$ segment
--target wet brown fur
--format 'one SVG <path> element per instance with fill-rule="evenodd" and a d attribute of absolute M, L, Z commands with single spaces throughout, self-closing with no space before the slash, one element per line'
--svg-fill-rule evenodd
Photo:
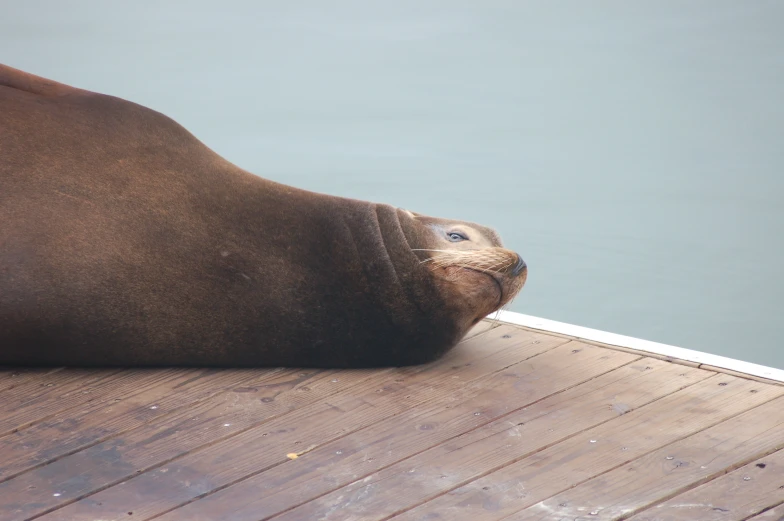
<path fill-rule="evenodd" d="M 417 364 L 437 358 L 457 343 L 475 322 L 505 304 L 521 288 L 526 272 L 514 276 L 508 266 L 492 265 L 487 272 L 419 250 L 443 249 L 432 230 L 455 223 L 469 227 L 483 237 L 486 252 L 502 247 L 494 231 L 476 225 L 421 216 L 386 205 L 308 192 L 257 177 L 224 160 L 170 118 L 142 106 L 117 98 L 77 89 L 0 65 L 0 365 L 140 366 L 157 365 L 361 367 Z"/>

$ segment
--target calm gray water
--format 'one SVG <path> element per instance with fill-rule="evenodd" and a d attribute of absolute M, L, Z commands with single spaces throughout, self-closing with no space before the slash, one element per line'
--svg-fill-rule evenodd
<path fill-rule="evenodd" d="M 784 234 L 784 30 L 784 2 L 774 0 L 522 1 L 427 0 L 257 1 L 5 1 L 0 13 L 0 61 L 72 85 L 125 97 L 169 114 L 229 160 L 261 176 L 311 190 L 389 203 L 434 215 L 477 221 L 498 228 L 508 246 L 521 252 L 530 266 L 529 282 L 510 310 L 784 368 L 782 337 Z"/>

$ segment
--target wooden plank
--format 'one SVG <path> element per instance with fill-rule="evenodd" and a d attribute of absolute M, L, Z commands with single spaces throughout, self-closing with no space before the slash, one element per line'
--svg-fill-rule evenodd
<path fill-rule="evenodd" d="M 689 437 L 657 450 L 618 468 L 544 501 L 508 519 L 517 521 L 546 520 L 556 516 L 610 520 L 628 516 L 647 508 L 656 502 L 676 495 L 719 476 L 723 477 L 667 502 L 666 519 L 698 519 L 702 521 L 713 519 L 743 519 L 784 500 L 784 464 L 784 452 L 759 459 L 764 469 L 752 465 L 740 472 L 725 473 L 784 446 L 784 397 L 769 403 Z M 633 518 L 639 520 L 664 519 L 665 509 L 656 508 Z M 684 507 L 702 505 L 703 509 L 689 509 Z"/>
<path fill-rule="evenodd" d="M 629 518 L 629 521 L 687 521 L 697 519 L 701 521 L 741 521 L 765 511 L 771 511 L 777 505 L 784 504 L 784 449 L 757 460 L 726 475 L 677 496 Z"/>
<path fill-rule="evenodd" d="M 46 375 L 63 369 L 62 367 L 56 368 L 12 367 L 3 367 L 0 371 L 0 396 L 4 392 L 18 386 L 41 378 Z"/>
<path fill-rule="evenodd" d="M 715 372 L 724 372 L 724 369 L 718 368 L 712 368 L 704 366 L 698 362 L 694 362 L 662 354 L 647 352 L 642 350 L 603 343 L 601 342 L 584 339 L 579 339 L 580 341 L 591 344 L 610 349 L 620 350 L 626 352 L 657 359 L 662 360 L 681 365 L 700 368 Z"/>
<path fill-rule="evenodd" d="M 519 378 L 511 378 L 506 370 L 474 397 L 457 396 L 447 404 L 442 401 L 414 410 L 318 448 L 293 462 L 281 465 L 157 518 L 161 521 L 189 520 L 200 521 L 219 519 L 222 513 L 231 512 L 232 521 L 254 521 L 278 514 L 371 474 L 481 425 L 494 425 L 499 431 L 508 428 L 512 412 L 526 419 L 526 429 L 549 430 L 551 416 L 563 416 L 590 409 L 592 414 L 583 416 L 595 423 L 600 423 L 655 399 L 712 375 L 708 372 L 680 367 L 654 360 L 643 360 L 597 375 L 601 371 L 627 359 L 627 354 L 590 347 L 573 354 L 574 342 L 531 359 L 514 370 Z M 600 355 L 592 364 L 587 357 Z M 479 410 L 481 417 L 473 416 Z"/>
<path fill-rule="evenodd" d="M 96 389 L 110 388 L 117 381 L 128 377 L 127 372 L 120 370 L 88 370 L 67 369 L 49 374 L 15 387 L 6 391 L 0 403 L 0 438 L 49 417 L 56 412 L 75 407 L 92 399 Z"/>
<path fill-rule="evenodd" d="M 6 415 L 0 419 L 0 431 L 6 436 L 17 433 L 30 426 L 47 420 L 58 414 L 67 415 L 76 409 L 91 403 L 101 403 L 115 398 L 122 397 L 151 382 L 155 385 L 177 374 L 184 374 L 184 370 L 164 370 L 114 371 L 98 370 L 94 377 L 79 370 L 67 380 L 54 387 L 59 390 L 47 391 L 46 379 L 21 386 L 18 392 L 23 393 L 29 389 L 44 389 L 40 394 L 36 394 L 26 399 L 22 396 L 17 401 L 5 396 L 5 400 L 16 402 L 8 405 Z M 60 372 L 65 376 L 73 371 L 67 369 Z M 1 444 L 4 438 L 0 438 Z"/>
<path fill-rule="evenodd" d="M 748 518 L 748 521 L 784 521 L 784 504 L 780 504 L 755 516 Z"/>
<path fill-rule="evenodd" d="M 245 379 L 241 385 L 230 392 L 221 393 L 129 432 L 125 437 L 111 439 L 23 474 L 0 484 L 0 520 L 26 518 L 44 512 L 93 490 L 98 490 L 186 452 L 191 448 L 222 440 L 313 401 L 352 387 L 356 383 L 367 379 L 373 374 L 367 371 L 279 371 L 267 378 L 256 381 Z"/>
<path fill-rule="evenodd" d="M 584 433 L 574 438 L 457 489 L 400 517 L 400 519 L 419 519 L 427 513 L 437 510 L 451 516 L 456 520 L 465 519 L 467 514 L 482 514 L 489 519 L 507 516 L 538 503 L 548 498 L 681 439 L 710 428 L 729 418 L 784 394 L 780 388 L 721 374 L 654 404 L 646 410 L 642 409 Z M 764 406 L 768 415 L 781 409 L 781 402 Z M 611 491 L 601 490 L 602 497 L 606 497 Z M 456 508 L 458 504 L 470 506 L 460 509 Z M 488 516 L 488 506 L 494 511 Z M 547 512 L 547 520 L 554 512 Z"/>
<path fill-rule="evenodd" d="M 593 408 L 581 409 L 564 416 L 553 413 L 545 425 L 537 424 L 531 430 L 524 416 L 508 420 L 513 424 L 477 429 L 281 515 L 275 520 L 314 519 L 330 510 L 339 511 L 343 519 L 381 519 L 424 503 L 400 516 L 400 519 L 492 520 L 501 518 L 664 445 L 703 429 L 782 394 L 783 389 L 722 375 L 716 375 L 586 431 L 596 413 Z"/>
<path fill-rule="evenodd" d="M 74 410 L 70 409 L 55 413 L 49 418 L 0 440 L 0 483 L 28 470 L 100 442 L 171 413 L 181 407 L 187 406 L 238 386 L 261 385 L 269 379 L 278 375 L 281 371 L 269 370 L 232 370 L 198 369 L 160 370 L 150 369 L 130 373 L 131 377 L 117 383 L 111 382 L 108 389 L 92 392 L 93 399 Z"/>
<path fill-rule="evenodd" d="M 136 518 L 148 517 L 175 507 L 200 495 L 289 460 L 287 454 L 305 452 L 439 396 L 480 383 L 494 373 L 559 345 L 565 340 L 527 332 L 513 327 L 500 327 L 461 344 L 441 360 L 428 365 L 364 373 L 374 377 L 344 392 L 296 410 L 280 418 L 247 428 L 227 439 L 201 438 L 198 443 L 188 443 L 189 432 L 204 430 L 207 425 L 220 425 L 226 417 L 221 411 L 204 421 L 171 425 L 165 422 L 140 429 L 115 441 L 117 446 L 105 448 L 114 454 L 115 462 L 107 466 L 92 448 L 61 460 L 65 466 L 67 461 L 84 454 L 88 459 L 82 467 L 90 480 L 88 487 L 69 479 L 72 474 L 64 467 L 58 481 L 51 481 L 53 486 L 62 486 L 61 496 L 73 501 L 95 491 L 99 492 L 46 515 L 40 519 L 127 519 L 127 511 L 133 511 Z M 256 401 L 247 404 L 238 420 L 260 412 Z M 27 512 L 29 496 L 16 507 Z M 35 501 L 47 500 L 48 488 Z M 128 479 L 120 485 L 100 490 L 123 479 Z M 135 470 L 145 470 L 142 474 L 132 478 Z M 210 445 L 199 451 L 188 454 L 203 445 Z M 178 428 L 177 437 L 170 436 Z"/>
<path fill-rule="evenodd" d="M 83 386 L 87 382 L 121 372 L 121 369 L 108 370 L 73 370 L 64 369 L 56 372 L 39 372 L 35 371 L 25 372 L 14 378 L 15 370 L 5 374 L 10 379 L 21 378 L 21 382 L 13 385 L 9 385 L 4 394 L 4 399 L 0 404 L 0 419 L 29 402 L 36 400 L 51 399 L 72 390 L 76 386 Z"/>
<path fill-rule="evenodd" d="M 487 342 L 459 350 L 456 358 L 447 357 L 447 361 L 452 360 L 452 366 L 446 366 L 448 374 L 444 376 L 450 380 L 456 378 L 454 385 L 460 385 L 463 376 L 474 371 L 482 371 L 481 366 L 472 366 L 472 363 L 489 355 L 493 359 L 498 358 L 493 363 L 496 369 L 504 366 L 519 358 L 520 354 L 518 349 L 520 345 L 530 344 L 527 349 L 537 352 L 548 349 L 560 341 L 548 341 L 547 337 L 518 333 L 513 330 L 508 330 L 509 334 L 499 333 L 497 345 L 492 345 Z M 396 371 L 397 376 L 387 375 L 388 381 L 378 381 L 370 382 L 364 391 L 374 398 L 382 391 L 395 391 L 402 394 L 406 390 L 404 384 L 407 379 L 413 382 L 417 380 L 428 380 L 427 367 L 418 367 Z M 290 443 L 290 438 L 284 433 L 285 429 L 276 429 L 271 425 L 271 435 L 281 436 L 285 440 Z M 298 423 L 307 422 L 307 414 L 303 414 Z M 178 439 L 178 444 L 172 448 L 180 451 L 182 447 Z M 258 441 L 262 440 L 267 433 L 260 433 Z M 371 399 L 366 397 L 362 403 L 371 403 Z M 374 375 L 385 374 L 377 372 L 371 372 L 366 374 Z M 150 449 L 146 446 L 144 453 L 149 455 Z M 386 389 L 377 388 L 384 383 Z M 503 355 L 505 344 L 507 353 Z M 334 404 L 330 404 L 328 409 L 332 409 Z M 170 440 L 168 444 L 173 445 Z"/>
<path fill-rule="evenodd" d="M 764 377 L 746 373 L 739 371 L 721 367 L 713 366 L 706 364 L 701 364 L 700 367 L 710 370 L 715 370 L 719 372 L 757 381 L 771 385 L 775 385 L 784 386 L 784 381 L 767 378 Z M 781 371 L 774 368 L 774 371 Z"/>

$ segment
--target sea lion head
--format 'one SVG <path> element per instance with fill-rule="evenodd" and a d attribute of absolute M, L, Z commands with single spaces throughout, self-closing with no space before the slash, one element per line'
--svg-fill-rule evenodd
<path fill-rule="evenodd" d="M 424 268 L 429 271 L 445 301 L 451 303 L 452 313 L 460 316 L 459 321 L 464 323 L 465 330 L 483 318 L 509 304 L 517 295 L 525 283 L 528 271 L 526 263 L 518 253 L 505 248 L 498 233 L 491 228 L 470 222 L 432 217 L 401 209 L 398 215 L 410 246 Z"/>

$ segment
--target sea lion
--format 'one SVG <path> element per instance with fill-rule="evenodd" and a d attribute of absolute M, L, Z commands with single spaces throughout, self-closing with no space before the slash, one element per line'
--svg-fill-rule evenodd
<path fill-rule="evenodd" d="M 528 269 L 519 254 L 506 250 L 494 230 L 472 223 L 429 217 L 387 205 L 315 193 L 266 180 L 243 170 L 219 156 L 173 120 L 153 110 L 119 98 L 75 88 L 0 65 L 0 364 L 90 366 L 214 366 L 375 367 L 412 365 L 434 360 L 455 345 L 476 322 L 508 303 L 524 284 Z"/>

